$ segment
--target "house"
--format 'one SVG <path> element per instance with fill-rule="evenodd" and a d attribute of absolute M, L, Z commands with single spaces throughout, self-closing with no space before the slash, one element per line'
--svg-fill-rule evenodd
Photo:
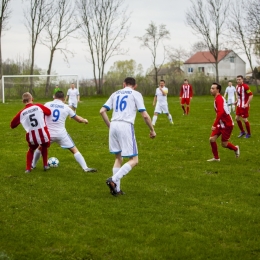
<path fill-rule="evenodd" d="M 246 62 L 241 59 L 234 51 L 230 50 L 220 50 L 218 57 L 218 64 L 219 80 L 227 80 L 236 78 L 237 75 L 241 75 L 245 76 L 246 72 Z M 214 77 L 216 76 L 215 63 L 215 59 L 209 51 L 202 51 L 196 53 L 192 56 L 186 61 L 184 63 L 184 71 L 187 75 L 191 75 L 195 73 L 202 73 L 208 76 Z"/>
<path fill-rule="evenodd" d="M 182 75 L 184 73 L 182 69 L 178 67 L 176 67 L 172 65 L 167 65 L 169 66 L 164 66 L 159 69 L 158 70 L 157 74 L 158 78 L 158 80 L 165 79 L 166 76 L 169 75 L 175 74 L 176 75 Z M 154 69 L 147 75 L 150 76 L 154 77 L 155 75 L 155 71 Z"/>

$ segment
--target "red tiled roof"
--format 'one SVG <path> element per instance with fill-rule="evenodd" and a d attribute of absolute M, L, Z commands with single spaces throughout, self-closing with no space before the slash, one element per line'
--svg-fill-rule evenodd
<path fill-rule="evenodd" d="M 214 63 L 215 61 L 214 57 L 212 55 L 209 51 L 201 51 L 203 52 L 198 52 L 191 57 L 186 61 L 185 60 L 184 64 L 190 64 L 207 63 Z M 231 50 L 226 50 L 222 51 L 219 51 L 218 58 L 218 62 L 224 58 L 225 56 L 231 52 Z"/>

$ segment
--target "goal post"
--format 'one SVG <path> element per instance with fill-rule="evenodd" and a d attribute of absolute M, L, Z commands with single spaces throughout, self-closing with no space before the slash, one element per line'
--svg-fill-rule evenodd
<path fill-rule="evenodd" d="M 69 89 L 72 82 L 74 83 L 79 90 L 79 79 L 78 75 L 74 74 L 63 74 L 61 75 L 2 75 L 2 82 L 1 86 L 2 90 L 2 103 L 5 103 L 7 95 L 11 99 L 16 99 L 22 96 L 23 92 L 28 92 L 30 88 L 30 79 L 33 78 L 33 90 L 35 98 L 46 98 L 45 93 L 47 81 L 48 77 L 50 79 L 49 82 L 48 90 L 50 90 L 47 97 L 52 97 L 53 93 L 52 89 L 53 90 L 57 84 L 60 89 L 64 91 L 65 95 L 67 93 L 67 89 Z"/>

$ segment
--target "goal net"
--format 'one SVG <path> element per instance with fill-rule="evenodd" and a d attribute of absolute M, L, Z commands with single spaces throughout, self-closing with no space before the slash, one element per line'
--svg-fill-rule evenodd
<path fill-rule="evenodd" d="M 5 75 L 2 76 L 1 93 L 1 97 L 3 104 L 9 100 L 21 99 L 23 93 L 30 92 L 36 100 L 37 99 L 52 98 L 54 91 L 56 85 L 58 85 L 60 90 L 66 94 L 68 89 L 70 88 L 70 84 L 74 83 L 77 88 L 79 88 L 79 84 L 78 75 Z"/>

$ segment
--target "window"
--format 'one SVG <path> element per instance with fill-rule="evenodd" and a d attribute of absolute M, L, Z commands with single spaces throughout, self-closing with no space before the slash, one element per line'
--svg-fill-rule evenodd
<path fill-rule="evenodd" d="M 230 58 L 230 63 L 234 63 L 234 57 L 232 55 Z"/>
<path fill-rule="evenodd" d="M 213 67 L 208 67 L 207 70 L 208 74 L 213 74 Z"/>
<path fill-rule="evenodd" d="M 198 71 L 204 73 L 204 67 L 198 67 Z"/>
<path fill-rule="evenodd" d="M 193 73 L 193 68 L 189 67 L 188 69 L 188 73 Z"/>

